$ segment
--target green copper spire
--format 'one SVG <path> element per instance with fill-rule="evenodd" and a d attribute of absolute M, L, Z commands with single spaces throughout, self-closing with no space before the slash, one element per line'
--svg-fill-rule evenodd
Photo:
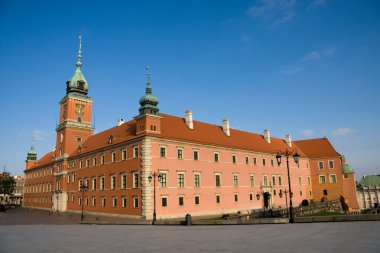
<path fill-rule="evenodd" d="M 36 153 L 34 145 L 32 145 L 29 152 L 27 154 L 27 160 L 36 160 L 37 158 L 37 151 Z"/>
<path fill-rule="evenodd" d="M 87 95 L 89 87 L 88 84 L 81 71 L 82 63 L 82 38 L 83 37 L 79 36 L 79 46 L 77 59 L 76 66 L 77 67 L 75 72 L 71 80 L 66 82 L 67 86 L 66 91 L 67 94 L 72 93 L 79 95 Z"/>
<path fill-rule="evenodd" d="M 150 70 L 148 65 L 146 68 L 147 73 L 147 77 L 146 94 L 142 97 L 141 98 L 139 102 L 141 106 L 139 109 L 140 115 L 147 114 L 157 114 L 159 110 L 158 106 L 157 108 L 158 103 L 158 99 L 157 97 L 152 95 L 152 90 L 150 82 Z"/>

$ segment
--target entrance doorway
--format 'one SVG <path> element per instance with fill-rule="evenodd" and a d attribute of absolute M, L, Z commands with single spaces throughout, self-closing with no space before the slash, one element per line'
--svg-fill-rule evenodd
<path fill-rule="evenodd" d="M 271 196 L 269 192 L 265 192 L 263 196 L 264 196 L 264 207 L 265 209 L 269 209 L 270 199 Z"/>

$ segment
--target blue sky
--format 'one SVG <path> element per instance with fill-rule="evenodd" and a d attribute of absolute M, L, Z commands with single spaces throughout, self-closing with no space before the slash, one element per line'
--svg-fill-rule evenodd
<path fill-rule="evenodd" d="M 15 174 L 21 174 L 25 166 L 25 159 L 33 138 L 39 157 L 54 148 L 56 119 L 59 112 L 59 101 L 65 94 L 65 82 L 74 74 L 78 44 L 78 35 L 83 35 L 83 72 L 90 86 L 89 94 L 93 99 L 97 133 L 115 125 L 118 118 L 130 119 L 138 114 L 138 100 L 144 93 L 146 79 L 145 66 L 150 65 L 153 92 L 160 100 L 160 112 L 184 117 L 185 109 L 193 109 L 193 119 L 220 125 L 223 118 L 229 118 L 231 127 L 260 134 L 268 127 L 272 136 L 283 138 L 288 132 L 297 140 L 327 136 L 338 151 L 346 157 L 359 176 L 380 173 L 380 1 L 357 1 L 306 0 L 212 1 L 33 1 L 1 0 L 0 5 L 0 75 L 1 79 L 0 106 L 0 166 Z"/>

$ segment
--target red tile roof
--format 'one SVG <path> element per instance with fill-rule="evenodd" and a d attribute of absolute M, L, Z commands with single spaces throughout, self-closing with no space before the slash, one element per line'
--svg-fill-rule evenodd
<path fill-rule="evenodd" d="M 28 169 L 29 170 L 34 168 L 41 167 L 47 165 L 52 162 L 52 156 L 54 155 L 54 151 L 52 151 L 46 154 L 37 161 L 33 166 Z"/>
<path fill-rule="evenodd" d="M 331 144 L 327 138 L 318 138 L 320 139 L 315 139 L 305 140 L 295 141 L 296 145 L 300 147 L 307 156 L 311 158 L 330 157 L 342 156 L 334 149 L 334 148 Z"/>

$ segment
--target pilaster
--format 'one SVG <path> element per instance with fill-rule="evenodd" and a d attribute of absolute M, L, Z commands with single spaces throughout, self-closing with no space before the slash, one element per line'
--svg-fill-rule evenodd
<path fill-rule="evenodd" d="M 148 178 L 152 172 L 152 157 L 151 140 L 149 137 L 145 137 L 142 141 L 141 150 L 142 163 L 141 176 L 142 201 L 142 219 L 153 220 L 153 186 L 152 188 L 153 182 L 149 184 Z"/>

